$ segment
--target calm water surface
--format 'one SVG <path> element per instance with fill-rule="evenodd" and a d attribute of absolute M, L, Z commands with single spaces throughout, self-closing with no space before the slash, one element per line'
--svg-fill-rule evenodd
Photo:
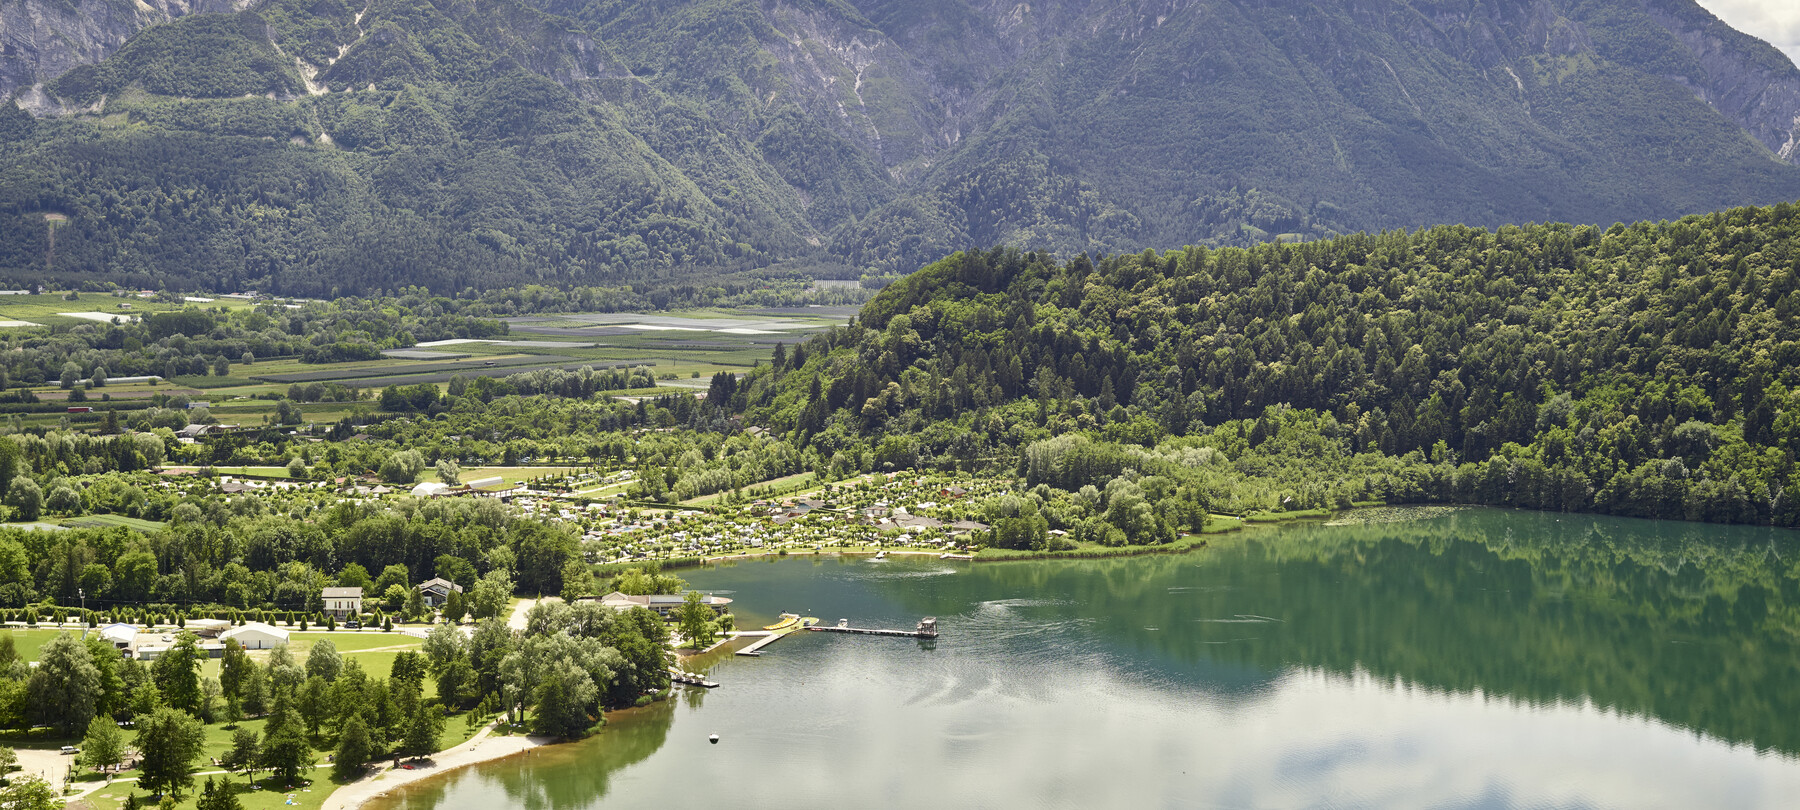
<path fill-rule="evenodd" d="M 759 659 L 724 656 L 697 663 L 725 686 L 615 717 L 596 738 L 454 773 L 387 799 L 380 808 L 768 807 L 773 808 L 1800 808 L 1800 546 L 1790 532 L 1500 511 L 1375 510 L 1348 524 L 1264 530 L 1220 539 L 1196 554 L 1111 560 L 969 564 L 917 559 L 801 558 L 682 572 L 695 587 L 731 594 L 744 627 L 788 610 L 864 626 L 908 628 L 922 615 L 938 615 L 944 636 L 936 642 L 805 633 L 772 644 Z"/>

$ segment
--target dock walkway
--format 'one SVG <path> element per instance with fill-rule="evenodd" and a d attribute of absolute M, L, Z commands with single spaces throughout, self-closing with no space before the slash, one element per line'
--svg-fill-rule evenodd
<path fill-rule="evenodd" d="M 736 655 L 745 656 L 759 656 L 762 648 L 781 638 L 785 634 L 769 633 L 753 643 L 743 648 L 736 651 Z"/>
<path fill-rule="evenodd" d="M 753 657 L 760 656 L 762 648 L 787 635 L 817 623 L 819 619 L 812 617 L 803 617 L 785 613 L 783 621 L 762 631 L 750 631 L 739 633 L 738 637 L 762 636 L 756 642 L 736 651 L 736 655 Z"/>
<path fill-rule="evenodd" d="M 845 619 L 835 626 L 809 626 L 807 630 L 822 632 L 834 632 L 867 635 L 934 639 L 938 637 L 935 617 L 927 617 L 919 622 L 915 630 L 874 629 L 850 627 Z"/>

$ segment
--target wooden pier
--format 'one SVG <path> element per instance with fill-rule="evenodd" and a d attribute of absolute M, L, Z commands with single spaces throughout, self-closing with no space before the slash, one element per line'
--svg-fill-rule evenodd
<path fill-rule="evenodd" d="M 795 614 L 782 614 L 782 621 L 761 631 L 749 631 L 738 633 L 738 637 L 762 636 L 758 640 L 747 646 L 736 651 L 736 655 L 753 657 L 760 656 L 762 648 L 785 636 L 804 628 L 816 624 L 819 620 L 813 617 L 802 617 Z"/>
<path fill-rule="evenodd" d="M 921 620 L 914 630 L 873 629 L 850 627 L 846 620 L 842 620 L 835 626 L 812 626 L 806 629 L 813 631 L 848 633 L 852 634 L 933 639 L 938 637 L 935 617 L 928 617 Z"/>
<path fill-rule="evenodd" d="M 701 675 L 676 669 L 670 667 L 669 674 L 672 682 L 711 689 L 719 687 L 720 683 L 707 680 Z"/>
<path fill-rule="evenodd" d="M 743 648 L 736 651 L 736 655 L 745 656 L 760 656 L 760 649 L 766 646 L 781 638 L 784 634 L 770 632 L 763 636 L 753 643 Z"/>

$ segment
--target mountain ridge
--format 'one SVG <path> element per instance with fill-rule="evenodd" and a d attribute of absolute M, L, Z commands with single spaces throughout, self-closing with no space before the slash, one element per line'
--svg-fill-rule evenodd
<path fill-rule="evenodd" d="M 1 147 L 0 212 L 13 226 L 0 241 L 0 274 L 77 279 L 95 272 L 209 287 L 224 280 L 305 294 L 397 283 L 607 282 L 706 276 L 784 265 L 836 274 L 900 274 L 961 248 L 997 244 L 1103 254 L 1170 244 L 1242 244 L 1452 222 L 1488 227 L 1534 220 L 1608 224 L 1800 197 L 1800 71 L 1773 47 L 1731 29 L 1690 0 L 1445 0 L 1044 2 L 844 0 L 560 0 L 311 2 L 264 0 L 222 16 L 266 24 L 266 40 L 187 10 L 117 46 L 79 50 L 106 58 L 13 88 L 14 105 L 32 111 L 31 136 Z M 222 229 L 254 255 L 260 234 L 252 204 L 195 178 L 159 178 L 127 156 L 154 143 L 255 151 L 290 170 L 356 178 L 345 198 L 319 199 L 311 182 L 278 206 L 296 226 L 289 258 L 224 259 L 232 272 L 203 269 L 150 242 L 210 238 L 195 229 Z M 350 271 L 356 237 L 317 218 L 334 205 L 343 221 L 386 221 L 387 238 L 434 247 L 417 266 Z M 117 207 L 149 185 L 165 196 L 200 195 L 218 214 L 206 225 L 184 210 Z M 15 18 L 49 0 L 0 2 L 0 39 L 17 40 Z M 68 161 L 100 159 L 118 168 L 114 182 L 79 176 Z M 41 212 L 70 215 L 51 261 Z M 24 76 L 27 59 L 9 51 L 0 78 Z"/>

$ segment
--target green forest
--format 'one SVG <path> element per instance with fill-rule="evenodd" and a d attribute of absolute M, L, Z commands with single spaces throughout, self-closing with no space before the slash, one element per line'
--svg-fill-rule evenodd
<path fill-rule="evenodd" d="M 727 388 L 749 413 L 819 458 L 844 466 L 1002 468 L 1105 510 L 1109 488 L 1143 488 L 1166 526 L 1180 523 L 1184 500 L 1231 513 L 1337 508 L 1362 500 L 1472 503 L 1706 521 L 1800 526 L 1800 486 L 1793 463 L 1800 446 L 1800 337 L 1794 316 L 1800 304 L 1800 209 L 1784 204 L 1631 226 L 1438 227 L 1242 249 L 1189 249 L 1066 261 L 1014 250 L 957 253 L 883 290 L 852 326 L 813 339 Z M 1038 498 L 1054 526 L 1064 498 Z M 1148 528 L 1132 537 L 1167 537 Z"/>

